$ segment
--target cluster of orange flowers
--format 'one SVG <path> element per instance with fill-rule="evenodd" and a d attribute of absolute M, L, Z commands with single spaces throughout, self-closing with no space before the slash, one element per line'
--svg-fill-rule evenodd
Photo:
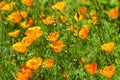
<path fill-rule="evenodd" d="M 63 42 L 61 41 L 57 41 L 59 36 L 59 33 L 57 32 L 53 32 L 55 33 L 50 33 L 48 37 L 48 40 L 51 41 L 52 45 L 51 43 L 50 46 L 55 52 L 61 52 L 61 51 L 64 46 Z"/>
<path fill-rule="evenodd" d="M 28 29 L 25 33 L 26 37 L 23 37 L 22 41 L 20 42 L 15 43 L 12 47 L 13 49 L 19 52 L 24 53 L 25 52 L 27 47 L 31 45 L 33 42 L 34 41 L 42 35 L 42 31 L 41 31 L 39 26 L 34 26 L 36 27 L 28 28 Z"/>
<path fill-rule="evenodd" d="M 115 66 L 108 66 L 104 67 L 104 68 L 99 70 L 99 72 L 108 78 L 112 78 L 113 75 L 115 71 Z M 95 63 L 91 63 L 93 64 L 89 64 L 85 65 L 85 70 L 86 68 L 87 72 L 89 72 L 91 75 L 96 74 L 97 66 L 97 64 Z"/>
<path fill-rule="evenodd" d="M 21 0 L 22 4 L 23 4 L 29 7 L 28 8 L 28 10 L 24 11 L 15 11 L 8 15 L 7 20 L 17 24 L 18 22 L 24 28 L 28 28 L 25 34 L 27 36 L 23 37 L 22 41 L 18 42 L 14 44 L 13 43 L 12 49 L 13 49 L 21 53 L 24 53 L 29 46 L 37 39 L 41 36 L 42 36 L 42 32 L 40 26 L 36 26 L 32 27 L 33 25 L 33 18 L 26 19 L 28 15 L 30 9 L 29 8 L 32 5 L 33 1 L 34 0 Z M 42 65 L 47 68 L 52 68 L 54 63 L 54 59 L 49 59 L 43 62 L 43 65 L 42 62 L 42 58 L 36 58 L 34 57 L 26 62 L 26 63 L 22 68 L 21 72 L 18 72 L 17 75 L 18 78 L 15 80 L 28 80 L 28 78 L 30 78 L 31 73 L 35 70 L 36 70 Z M 62 41 L 58 40 L 59 36 L 59 34 L 58 32 L 54 32 L 49 34 L 48 39 L 51 43 L 50 46 L 56 53 L 61 52 L 62 48 L 65 46 Z M 77 31 L 77 29 L 72 26 L 71 26 L 67 29 L 76 33 L 74 34 L 82 39 L 86 39 L 90 31 L 90 27 L 86 25 L 83 25 L 80 30 L 81 31 Z M 87 17 L 86 15 L 88 11 L 86 6 L 81 6 L 77 12 L 74 16 L 74 19 L 78 22 L 85 19 Z M 116 66 L 107 66 L 102 69 L 99 70 L 99 72 L 108 78 L 112 78 L 113 75 L 115 71 Z M 8 3 L 4 0 L 1 2 L 0 3 L 0 10 L 2 10 L 9 11 L 9 12 L 13 10 L 16 3 L 14 2 Z M 85 65 L 85 67 L 86 71 L 93 75 L 97 73 L 97 64 L 95 63 L 91 63 L 93 64 L 89 64 Z M 106 43 L 102 45 L 101 44 L 101 49 L 107 52 L 111 53 L 114 49 L 114 42 L 108 42 L 110 43 Z M 55 10 L 59 10 L 60 12 L 64 11 L 66 6 L 66 2 L 62 1 L 51 6 L 51 8 Z M 119 7 L 116 7 L 111 10 L 107 11 L 106 10 L 106 14 L 112 18 L 115 19 L 119 18 L 118 17 Z M 93 10 L 90 13 L 91 18 L 87 22 L 94 25 L 97 24 L 97 12 Z M 50 16 L 46 18 L 44 18 L 42 19 L 43 23 L 49 25 L 54 23 L 54 16 Z M 19 36 L 20 32 L 20 30 L 16 30 L 13 32 L 8 33 L 9 36 L 16 38 Z M 66 15 L 61 15 L 60 18 L 60 20 L 64 23 L 66 20 Z M 68 73 L 63 73 L 63 77 L 67 77 L 69 76 Z M 84 64 L 86 59 L 82 58 L 81 61 L 82 64 Z M 22 16 L 23 20 L 24 19 L 26 20 L 22 22 L 21 23 L 20 21 Z M 2 19 L 2 15 L 0 12 L 0 22 Z M 87 0 L 80 0 L 81 2 L 85 2 Z"/>
<path fill-rule="evenodd" d="M 52 68 L 54 63 L 54 59 L 49 59 L 43 62 L 43 65 L 42 62 L 42 58 L 38 57 L 37 58 L 35 57 L 33 58 L 32 58 L 25 63 L 22 67 L 22 68 L 21 72 L 17 72 L 16 76 L 17 74 L 17 79 L 15 80 L 28 80 L 30 78 L 31 74 L 34 70 L 36 70 L 42 65 L 46 67 L 47 68 Z"/>
<path fill-rule="evenodd" d="M 17 73 L 17 79 L 15 80 L 28 80 L 28 77 L 29 79 L 32 72 L 33 71 L 39 68 L 40 65 L 41 67 L 42 59 L 43 58 L 38 58 L 40 57 L 36 58 L 35 57 L 27 61 L 25 65 L 23 65 L 22 70 L 22 71 Z"/>

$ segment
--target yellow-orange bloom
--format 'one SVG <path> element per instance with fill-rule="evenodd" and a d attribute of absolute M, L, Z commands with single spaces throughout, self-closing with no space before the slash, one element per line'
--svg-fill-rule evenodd
<path fill-rule="evenodd" d="M 15 43 L 12 47 L 12 49 L 17 51 L 21 53 L 24 53 L 26 51 L 26 47 L 22 42 L 19 42 Z"/>
<path fill-rule="evenodd" d="M 7 20 L 12 21 L 10 22 L 18 23 L 20 20 L 20 13 L 21 12 L 17 11 L 15 12 L 14 12 L 9 15 L 8 14 Z"/>
<path fill-rule="evenodd" d="M 35 57 L 27 61 L 25 65 L 26 65 L 26 67 L 30 68 L 28 69 L 34 70 L 38 69 L 41 65 L 42 61 L 42 58 L 38 57 L 38 58 Z"/>
<path fill-rule="evenodd" d="M 26 18 L 28 14 L 27 11 L 21 11 L 20 14 L 24 19 Z"/>
<path fill-rule="evenodd" d="M 101 45 L 101 49 L 107 51 L 108 52 L 112 52 L 114 48 L 114 42 L 111 42 Z"/>
<path fill-rule="evenodd" d="M 65 78 L 66 78 L 70 75 L 68 73 L 64 73 L 61 75 Z"/>
<path fill-rule="evenodd" d="M 35 27 L 28 28 L 28 29 L 25 33 L 25 35 L 33 37 L 33 40 L 35 40 L 41 36 L 42 35 L 42 31 L 39 29 L 42 29 L 38 26 L 33 26 Z"/>
<path fill-rule="evenodd" d="M 82 2 L 86 2 L 86 0 L 79 0 Z"/>
<path fill-rule="evenodd" d="M 92 75 L 96 73 L 97 65 L 96 63 L 91 63 L 93 64 L 89 64 L 85 65 L 85 67 L 86 71 L 90 73 Z"/>
<path fill-rule="evenodd" d="M 86 58 L 81 58 L 81 63 L 84 64 L 86 60 L 84 59 Z"/>
<path fill-rule="evenodd" d="M 56 41 L 58 39 L 59 35 L 59 33 L 57 32 L 53 32 L 55 33 L 50 33 L 48 37 L 48 40 L 54 42 L 52 41 Z"/>
<path fill-rule="evenodd" d="M 91 11 L 90 14 L 91 15 L 91 19 L 87 20 L 89 21 L 87 22 L 95 25 L 97 22 L 97 13 L 95 11 Z"/>
<path fill-rule="evenodd" d="M 29 69 L 22 69 L 22 71 L 17 73 L 17 79 L 15 80 L 28 80 L 28 77 L 29 79 L 32 71 Z"/>
<path fill-rule="evenodd" d="M 0 10 L 6 5 L 6 1 L 4 0 L 1 2 L 0 3 Z"/>
<path fill-rule="evenodd" d="M 57 9 L 62 12 L 62 10 L 63 12 L 66 6 L 66 2 L 59 2 L 51 6 L 52 9 Z"/>
<path fill-rule="evenodd" d="M 20 32 L 20 30 L 17 30 L 13 32 L 9 32 L 8 34 L 9 36 L 17 38 Z"/>
<path fill-rule="evenodd" d="M 60 19 L 64 24 L 66 21 L 66 16 L 61 15 L 60 18 Z"/>
<path fill-rule="evenodd" d="M 22 3 L 28 6 L 31 6 L 33 2 L 33 0 L 22 0 Z"/>
<path fill-rule="evenodd" d="M 15 2 L 10 2 L 12 3 L 9 3 L 4 6 L 3 6 L 2 10 L 8 11 L 12 11 L 13 9 L 14 4 L 15 6 Z"/>
<path fill-rule="evenodd" d="M 82 26 L 81 30 L 79 32 L 78 36 L 82 39 L 88 38 L 87 37 L 87 36 L 90 30 L 88 26 Z"/>
<path fill-rule="evenodd" d="M 34 41 L 33 37 L 29 36 L 25 37 L 23 37 L 22 42 L 26 47 L 30 46 L 33 42 Z"/>
<path fill-rule="evenodd" d="M 111 10 L 106 12 L 106 14 L 114 19 L 117 19 L 118 18 L 119 8 L 120 7 L 116 7 Z"/>
<path fill-rule="evenodd" d="M 64 46 L 62 41 L 55 41 L 54 43 L 53 41 L 51 45 L 50 43 L 51 48 L 56 52 L 61 52 L 61 51 Z"/>
<path fill-rule="evenodd" d="M 49 59 L 43 62 L 43 64 L 44 66 L 48 68 L 52 68 L 54 63 L 54 59 Z"/>
<path fill-rule="evenodd" d="M 77 21 L 80 21 L 86 18 L 87 8 L 84 6 L 80 7 L 81 8 L 77 11 L 79 12 L 74 15 L 74 19 Z"/>
<path fill-rule="evenodd" d="M 53 24 L 54 20 L 54 18 L 52 17 L 47 17 L 47 19 L 43 19 L 43 23 L 46 24 Z"/>
<path fill-rule="evenodd" d="M 106 66 L 105 68 L 101 69 L 100 68 L 100 73 L 107 77 L 108 78 L 112 78 L 113 75 L 115 71 L 115 66 Z"/>
<path fill-rule="evenodd" d="M 33 18 L 31 18 L 28 20 L 20 23 L 20 24 L 23 28 L 27 28 L 32 27 L 33 23 Z"/>

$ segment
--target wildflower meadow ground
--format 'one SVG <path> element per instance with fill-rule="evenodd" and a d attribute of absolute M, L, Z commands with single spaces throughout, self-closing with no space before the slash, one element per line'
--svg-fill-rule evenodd
<path fill-rule="evenodd" d="M 0 0 L 0 80 L 120 80 L 120 0 Z"/>

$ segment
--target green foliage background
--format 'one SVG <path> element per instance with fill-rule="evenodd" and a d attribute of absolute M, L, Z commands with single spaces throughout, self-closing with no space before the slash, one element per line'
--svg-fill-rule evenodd
<path fill-rule="evenodd" d="M 49 69 L 42 67 L 32 73 L 30 80 L 66 80 L 62 76 L 63 72 L 67 72 L 70 76 L 66 79 L 68 80 L 108 80 L 107 78 L 102 75 L 98 72 L 98 73 L 94 75 L 90 75 L 84 68 L 84 65 L 80 65 L 79 62 L 83 56 L 86 60 L 85 64 L 96 62 L 98 66 L 98 69 L 102 68 L 105 66 L 113 65 L 116 66 L 115 74 L 114 75 L 111 80 L 120 80 L 120 40 L 118 36 L 120 31 L 119 32 L 120 24 L 120 12 L 118 19 L 113 19 L 109 17 L 105 14 L 106 11 L 111 9 L 115 7 L 116 6 L 120 6 L 120 1 L 118 0 L 91 0 L 92 2 L 88 1 L 84 3 L 82 3 L 78 0 L 64 0 L 67 4 L 66 9 L 64 12 L 60 12 L 56 10 L 51 9 L 50 6 L 62 0 L 34 0 L 33 4 L 30 8 L 30 12 L 28 16 L 29 17 L 33 17 L 34 19 L 34 24 L 32 25 L 39 25 L 43 32 L 43 36 L 38 39 L 29 47 L 25 53 L 26 54 L 21 54 L 18 52 L 13 50 L 11 47 L 13 44 L 19 41 L 25 36 L 24 33 L 27 29 L 23 28 L 18 24 L 15 24 L 6 20 L 6 17 L 12 12 L 1 11 L 2 15 L 3 14 L 2 18 L 2 22 L 0 22 L 0 80 L 14 80 L 16 76 L 16 73 L 21 70 L 21 66 L 28 60 L 33 57 L 42 57 L 44 61 L 45 60 L 51 58 L 53 58 L 55 61 L 53 68 Z M 51 43 L 47 40 L 47 36 L 52 32 L 56 32 L 54 31 L 58 31 L 60 34 L 59 40 L 63 41 L 65 45 L 61 52 L 57 54 L 51 49 L 49 45 Z M 74 36 L 72 32 L 67 31 L 67 26 L 69 26 L 72 25 L 75 27 L 79 30 L 82 25 L 89 25 L 90 27 L 90 32 L 87 38 L 88 39 L 83 40 L 79 38 Z M 74 19 L 74 15 L 78 10 L 81 6 L 86 6 L 88 10 L 87 15 L 88 18 L 82 21 L 76 22 Z M 56 21 L 56 25 L 46 25 L 40 20 L 40 16 L 43 12 L 46 16 L 50 16 L 54 15 L 55 21 Z M 104 43 L 111 42 L 109 41 L 114 41 L 115 45 L 114 51 L 110 54 L 100 49 L 100 46 Z M 90 16 L 89 14 L 91 10 L 96 10 L 96 11 L 98 15 L 98 21 L 96 25 L 88 24 L 87 21 Z M 19 10 L 26 10 L 27 7 L 21 3 L 21 0 L 5 0 L 8 2 L 14 1 L 18 4 L 14 7 L 14 11 Z M 13 38 L 8 36 L 8 33 L 15 30 L 20 28 L 21 32 L 18 38 Z M 69 16 L 67 16 L 67 22 L 63 23 L 59 20 L 59 16 L 61 15 L 68 14 L 69 12 Z"/>

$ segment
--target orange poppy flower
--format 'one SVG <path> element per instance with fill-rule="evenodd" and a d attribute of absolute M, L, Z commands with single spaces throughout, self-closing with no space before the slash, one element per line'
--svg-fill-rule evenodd
<path fill-rule="evenodd" d="M 81 63 L 84 64 L 86 60 L 84 59 L 86 58 L 81 58 Z"/>
<path fill-rule="evenodd" d="M 4 0 L 1 2 L 0 3 L 0 10 L 6 5 L 6 1 Z"/>
<path fill-rule="evenodd" d="M 33 0 L 22 0 L 22 3 L 28 6 L 31 6 L 33 2 Z"/>
<path fill-rule="evenodd" d="M 28 78 L 26 78 L 23 74 L 19 73 L 16 73 L 20 76 L 14 80 L 28 80 Z"/>
<path fill-rule="evenodd" d="M 89 64 L 85 65 L 85 67 L 86 71 L 90 73 L 92 75 L 96 73 L 97 65 L 96 63 L 91 63 L 93 64 Z"/>
<path fill-rule="evenodd" d="M 28 80 L 28 77 L 29 79 L 32 71 L 29 69 L 22 69 L 22 71 L 17 73 L 17 77 L 19 77 L 15 80 Z"/>
<path fill-rule="evenodd" d="M 20 14 L 24 19 L 27 17 L 28 13 L 25 11 L 21 11 Z"/>
<path fill-rule="evenodd" d="M 20 32 L 20 30 L 16 30 L 16 31 L 8 33 L 9 36 L 17 38 Z"/>
<path fill-rule="evenodd" d="M 54 43 L 53 41 L 51 45 L 50 43 L 51 48 L 56 52 L 61 52 L 61 51 L 64 46 L 62 41 L 55 41 Z"/>
<path fill-rule="evenodd" d="M 66 6 L 66 2 L 59 2 L 51 6 L 52 9 L 57 9 L 62 12 L 62 10 L 63 12 Z"/>
<path fill-rule="evenodd" d="M 43 19 L 43 23 L 46 24 L 53 24 L 54 20 L 54 18 L 52 17 L 47 17 L 47 19 Z"/>
<path fill-rule="evenodd" d="M 28 28 L 32 26 L 33 24 L 33 20 L 35 19 L 31 18 L 28 20 L 20 23 L 20 25 L 24 28 Z"/>
<path fill-rule="evenodd" d="M 83 6 L 82 5 L 78 11 L 79 16 L 80 14 L 84 14 L 84 16 L 87 12 L 87 7 Z"/>
<path fill-rule="evenodd" d="M 95 25 L 97 22 L 97 13 L 95 11 L 91 11 L 90 14 L 91 15 L 91 19 L 87 20 L 89 21 L 87 22 Z"/>
<path fill-rule="evenodd" d="M 86 18 L 87 8 L 84 6 L 80 7 L 81 8 L 77 11 L 79 12 L 74 15 L 74 19 L 77 21 L 80 21 Z"/>
<path fill-rule="evenodd" d="M 86 2 L 86 0 L 79 0 L 82 2 Z"/>
<path fill-rule="evenodd" d="M 48 37 L 48 40 L 54 42 L 52 41 L 56 41 L 58 39 L 59 35 L 59 33 L 57 32 L 53 32 L 55 33 L 50 33 Z"/>
<path fill-rule="evenodd" d="M 13 9 L 14 4 L 15 6 L 15 2 L 10 2 L 12 3 L 9 3 L 4 6 L 3 6 L 2 10 L 8 11 L 12 11 Z"/>
<path fill-rule="evenodd" d="M 42 61 L 42 58 L 38 57 L 38 58 L 35 57 L 27 61 L 25 65 L 26 65 L 26 67 L 30 68 L 28 69 L 34 70 L 38 69 L 41 65 Z"/>
<path fill-rule="evenodd" d="M 26 35 L 34 38 L 32 39 L 35 40 L 41 36 L 42 35 L 42 31 L 39 29 L 42 29 L 38 26 L 33 26 L 35 27 L 27 28 L 29 29 L 25 32 L 25 36 Z"/>
<path fill-rule="evenodd" d="M 105 68 L 101 69 L 100 68 L 100 73 L 107 77 L 108 78 L 112 78 L 113 75 L 115 71 L 115 66 L 106 66 Z"/>
<path fill-rule="evenodd" d="M 9 17 L 6 19 L 12 22 L 17 23 L 20 21 L 20 13 L 21 12 L 17 11 L 15 12 L 14 12 L 7 16 Z"/>
<path fill-rule="evenodd" d="M 112 52 L 114 48 L 114 42 L 111 42 L 101 45 L 101 49 L 107 51 L 108 52 Z"/>
<path fill-rule="evenodd" d="M 44 66 L 48 68 L 52 68 L 54 63 L 54 59 L 49 59 L 43 62 L 43 64 Z"/>
<path fill-rule="evenodd" d="M 119 8 L 120 7 L 116 7 L 111 10 L 106 12 L 106 14 L 114 19 L 117 19 L 118 18 Z"/>
<path fill-rule="evenodd" d="M 61 75 L 65 78 L 68 78 L 69 74 L 68 73 L 64 73 Z"/>
<path fill-rule="evenodd" d="M 22 42 L 19 42 L 15 43 L 12 47 L 12 49 L 17 51 L 21 53 L 24 53 L 26 51 L 26 47 Z"/>
<path fill-rule="evenodd" d="M 81 30 L 79 32 L 78 36 L 82 39 L 88 38 L 87 37 L 87 36 L 90 30 L 88 26 L 82 26 Z"/>
<path fill-rule="evenodd" d="M 22 42 L 27 48 L 29 46 L 33 43 L 34 39 L 32 37 L 28 36 L 27 37 L 23 37 Z"/>
<path fill-rule="evenodd" d="M 66 21 L 66 16 L 61 15 L 60 18 L 60 19 L 64 24 Z"/>

